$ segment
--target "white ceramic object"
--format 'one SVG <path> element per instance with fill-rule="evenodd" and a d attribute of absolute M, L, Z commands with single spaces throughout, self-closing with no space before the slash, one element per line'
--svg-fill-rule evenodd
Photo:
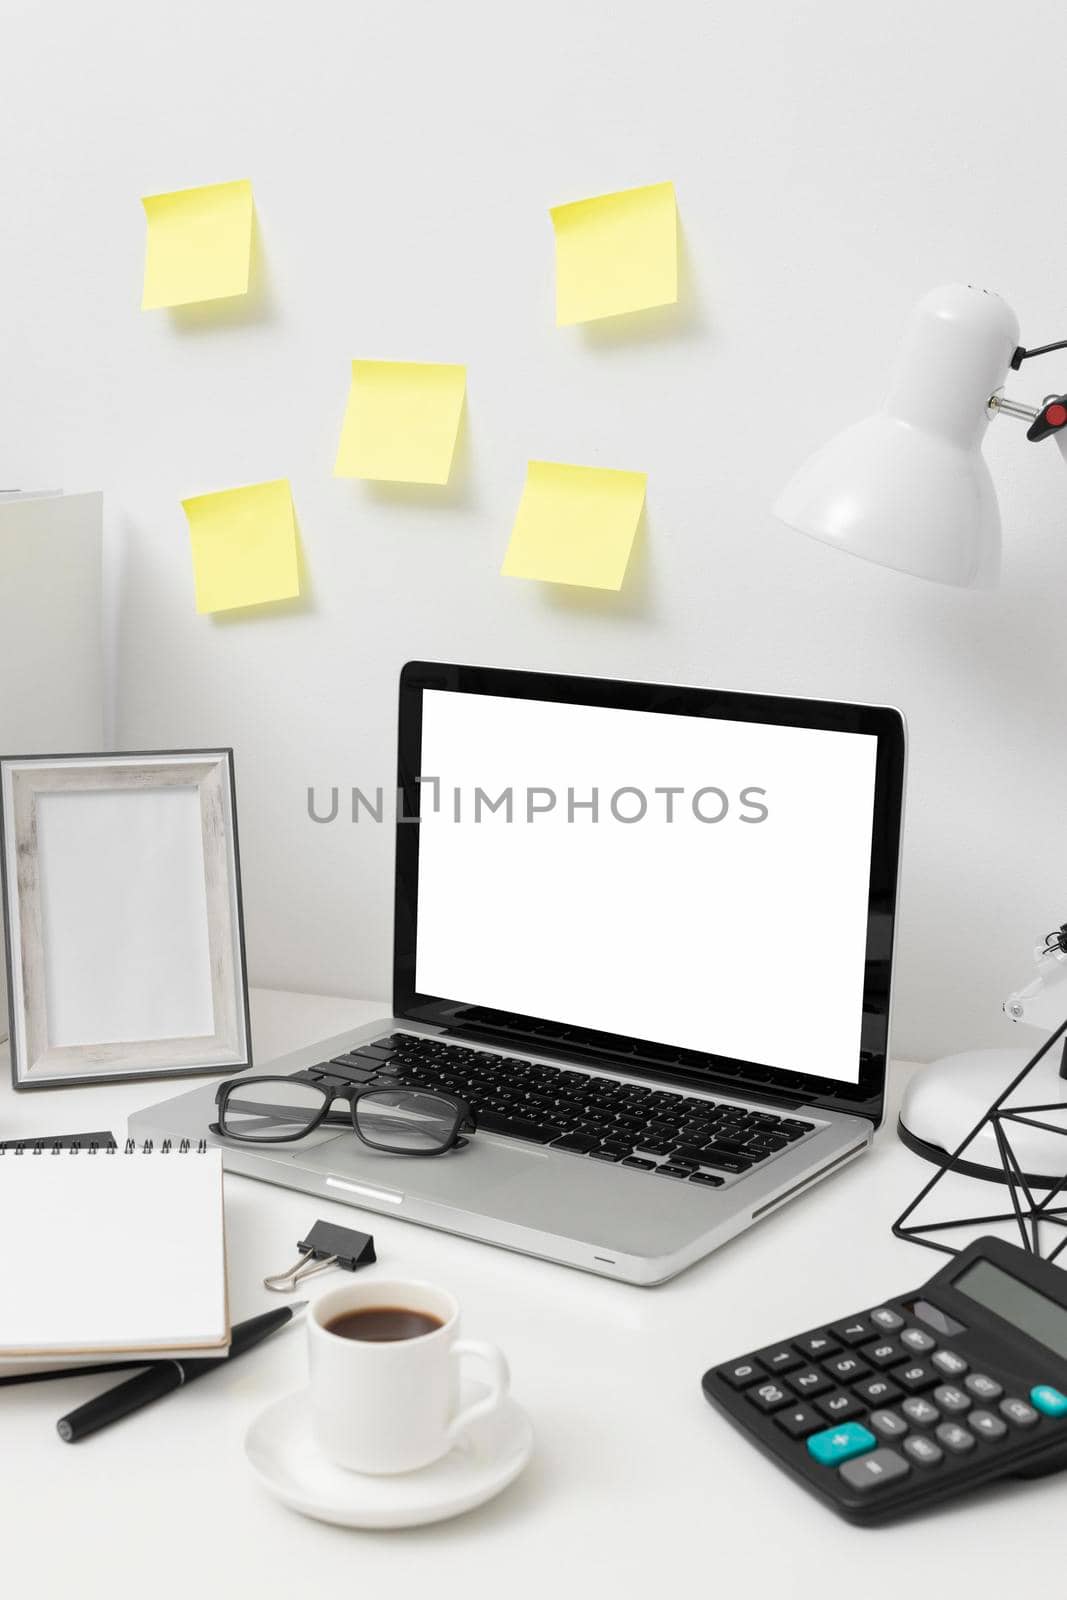
<path fill-rule="evenodd" d="M 494 1415 L 472 1425 L 460 1443 L 432 1464 L 417 1471 L 398 1475 L 359 1474 L 337 1466 L 320 1452 L 313 1433 L 309 1392 L 301 1391 L 271 1405 L 253 1423 L 245 1439 L 246 1456 L 259 1482 L 286 1506 L 306 1516 L 345 1527 L 367 1529 L 399 1529 L 445 1520 L 467 1512 L 498 1495 L 519 1476 L 529 1460 L 533 1449 L 533 1430 L 529 1417 L 512 1397 L 507 1397 Z M 465 1381 L 461 1393 L 464 1404 L 475 1404 L 485 1388 Z"/>
<path fill-rule="evenodd" d="M 918 1070 L 910 1080 L 900 1110 L 900 1124 L 913 1138 L 952 1154 L 1039 1048 L 1039 1043 L 1032 1049 L 990 1049 L 964 1052 L 939 1059 Z M 1054 1046 L 1011 1098 L 1008 1109 L 1029 1106 L 1058 1106 L 1066 1108 L 1039 1113 L 1036 1120 L 1065 1130 L 1062 1134 L 1024 1123 L 1010 1123 L 1006 1129 L 1012 1149 L 1024 1173 L 1036 1178 L 1047 1177 L 1056 1182 L 1067 1172 L 1067 1082 L 1059 1077 L 1060 1047 Z M 996 1173 L 1004 1168 L 993 1126 L 987 1125 L 968 1147 L 961 1159 Z"/>
<path fill-rule="evenodd" d="M 355 1472 L 381 1474 L 407 1473 L 425 1467 L 451 1450 L 473 1424 L 499 1410 L 507 1396 L 510 1376 L 503 1353 L 492 1344 L 459 1338 L 459 1304 L 449 1292 L 423 1282 L 370 1280 L 341 1287 L 316 1299 L 307 1318 L 312 1426 L 321 1451 L 338 1466 Z M 384 1307 L 401 1309 L 434 1318 L 438 1325 L 418 1337 L 382 1342 L 348 1338 L 329 1331 L 328 1324 L 343 1314 Z M 488 1381 L 486 1392 L 470 1404 L 460 1404 L 460 1362 L 477 1361 Z"/>

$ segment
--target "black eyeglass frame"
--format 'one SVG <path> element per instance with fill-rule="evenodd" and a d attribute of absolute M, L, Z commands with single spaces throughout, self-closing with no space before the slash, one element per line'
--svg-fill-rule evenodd
<path fill-rule="evenodd" d="M 224 1081 L 217 1088 L 215 1102 L 219 1109 L 219 1120 L 209 1125 L 209 1131 L 225 1139 L 251 1145 L 298 1142 L 322 1126 L 349 1127 L 367 1147 L 390 1154 L 423 1158 L 433 1157 L 466 1147 L 469 1141 L 464 1132 L 475 1133 L 477 1126 L 475 1116 L 467 1103 L 455 1095 L 420 1085 L 394 1084 L 329 1086 L 282 1075 L 260 1075 L 253 1078 L 242 1077 Z M 383 1144 L 366 1137 L 358 1125 L 356 1109 L 358 1102 L 366 1096 L 405 1092 L 422 1096 L 430 1096 L 453 1107 L 454 1117 L 448 1142 L 433 1150 L 416 1150 Z M 324 1095 L 323 1108 L 306 1127 L 296 1134 L 249 1137 L 227 1130 L 224 1121 L 225 1101 L 233 1090 L 251 1090 L 258 1083 L 295 1083 Z M 346 1100 L 350 1107 L 350 1118 L 328 1116 L 336 1099 Z"/>

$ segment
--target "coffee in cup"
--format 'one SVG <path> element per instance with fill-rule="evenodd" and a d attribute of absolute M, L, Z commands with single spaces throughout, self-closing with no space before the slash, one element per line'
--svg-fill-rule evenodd
<path fill-rule="evenodd" d="M 503 1353 L 493 1344 L 459 1338 L 459 1306 L 449 1292 L 418 1281 L 370 1282 L 343 1286 L 316 1299 L 308 1313 L 310 1392 L 313 1433 L 321 1451 L 339 1466 L 361 1473 L 386 1475 L 418 1470 L 448 1453 L 472 1424 L 497 1412 L 508 1396 L 509 1372 Z M 459 1403 L 461 1368 L 474 1362 L 490 1392 L 464 1406 Z"/>

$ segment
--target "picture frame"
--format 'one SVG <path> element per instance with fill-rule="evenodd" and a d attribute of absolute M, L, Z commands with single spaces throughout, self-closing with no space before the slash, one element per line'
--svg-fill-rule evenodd
<path fill-rule="evenodd" d="M 8 1038 L 9 1023 L 8 1018 L 8 1001 L 6 947 L 3 929 L 3 918 L 0 914 L 0 1047 L 5 1046 Z M 0 1055 L 4 1054 L 2 1048 L 0 1048 Z"/>
<path fill-rule="evenodd" d="M 252 1064 L 234 773 L 232 749 L 0 757 L 0 865 L 12 1079 L 16 1091 L 244 1069 Z"/>

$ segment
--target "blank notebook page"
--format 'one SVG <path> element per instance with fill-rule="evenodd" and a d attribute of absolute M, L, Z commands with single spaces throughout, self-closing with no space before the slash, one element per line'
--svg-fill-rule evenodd
<path fill-rule="evenodd" d="M 0 1358 L 64 1357 L 201 1351 L 225 1354 L 229 1339 L 221 1160 L 219 1150 L 158 1152 L 0 1154 L 0 1255 L 6 1264 L 4 1301 L 0 1310 Z"/>

